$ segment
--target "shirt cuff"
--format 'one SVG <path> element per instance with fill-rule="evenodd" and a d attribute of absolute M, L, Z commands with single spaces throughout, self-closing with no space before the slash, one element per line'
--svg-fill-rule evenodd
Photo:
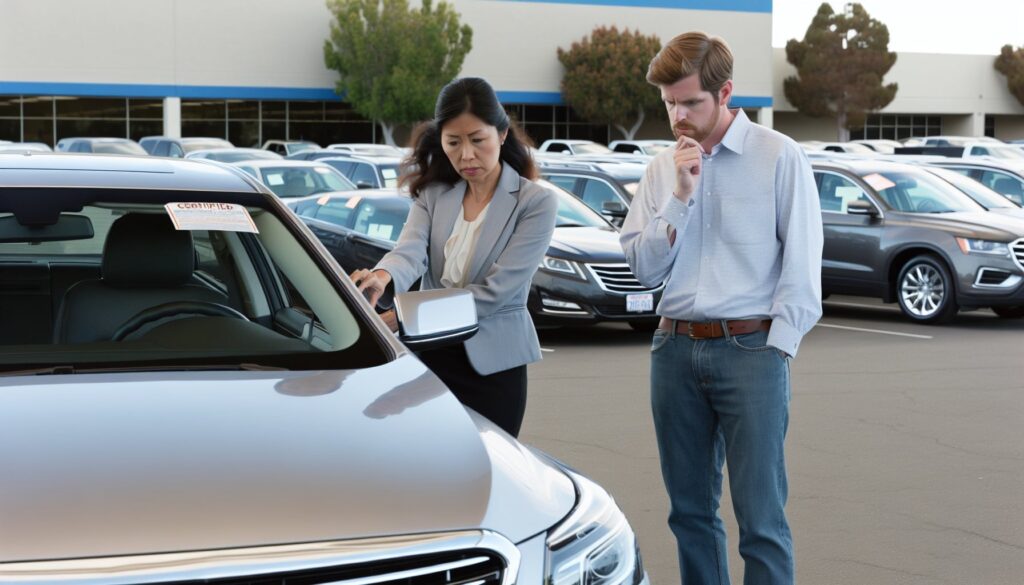
<path fill-rule="evenodd" d="M 803 336 L 799 331 L 789 324 L 779 319 L 773 319 L 767 341 L 767 345 L 778 349 L 795 358 L 798 348 Z"/>
<path fill-rule="evenodd" d="M 677 232 L 681 232 L 686 226 L 690 215 L 690 208 L 695 204 L 692 198 L 685 204 L 672 194 L 666 201 L 659 212 L 658 217 L 675 228 Z"/>

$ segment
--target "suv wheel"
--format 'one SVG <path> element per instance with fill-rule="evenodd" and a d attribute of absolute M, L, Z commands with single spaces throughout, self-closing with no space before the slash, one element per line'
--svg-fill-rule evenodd
<path fill-rule="evenodd" d="M 922 255 L 911 259 L 900 271 L 897 283 L 897 299 L 901 309 L 906 316 L 919 323 L 930 324 L 945 322 L 951 319 L 958 311 L 953 280 L 943 261 L 929 255 Z"/>
<path fill-rule="evenodd" d="M 1000 307 L 992 307 L 993 312 L 1000 318 L 1010 318 L 1015 319 L 1024 317 L 1024 305 L 1020 306 L 1012 306 L 1008 307 L 1004 306 Z"/>

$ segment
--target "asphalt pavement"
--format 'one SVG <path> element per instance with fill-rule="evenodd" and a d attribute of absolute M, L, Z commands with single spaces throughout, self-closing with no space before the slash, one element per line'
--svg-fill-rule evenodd
<path fill-rule="evenodd" d="M 962 313 L 950 325 L 924 326 L 905 321 L 895 306 L 853 297 L 831 297 L 825 304 L 825 316 L 804 341 L 792 366 L 793 386 L 787 456 L 790 485 L 788 515 L 794 536 L 798 582 L 807 585 L 1019 585 L 1024 583 L 1024 320 L 1003 320 L 986 310 Z M 648 384 L 650 334 L 635 332 L 625 325 L 607 324 L 594 327 L 541 331 L 544 361 L 530 366 L 529 402 L 521 438 L 593 477 L 611 492 L 637 532 L 646 567 L 655 585 L 679 583 L 674 540 L 666 524 L 668 505 L 661 478 L 650 412 Z M 721 508 L 728 529 L 732 583 L 742 583 L 742 561 L 736 549 L 737 531 L 726 489 Z"/>

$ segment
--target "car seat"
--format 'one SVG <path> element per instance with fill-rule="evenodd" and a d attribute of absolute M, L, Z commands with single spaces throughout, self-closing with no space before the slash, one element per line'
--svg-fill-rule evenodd
<path fill-rule="evenodd" d="M 201 301 L 226 304 L 226 295 L 207 287 L 192 282 L 196 260 L 191 232 L 175 230 L 169 217 L 164 214 L 131 213 L 116 220 L 111 226 L 104 246 L 100 278 L 80 281 L 68 289 L 58 311 L 53 338 L 55 343 L 82 343 L 109 340 L 119 327 L 140 311 L 166 303 L 180 301 Z"/>

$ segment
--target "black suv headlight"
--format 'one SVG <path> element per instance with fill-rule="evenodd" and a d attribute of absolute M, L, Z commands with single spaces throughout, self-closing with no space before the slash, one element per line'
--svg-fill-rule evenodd
<path fill-rule="evenodd" d="M 578 491 L 578 501 L 572 513 L 558 525 L 550 530 L 547 538 L 546 571 L 546 585 L 636 585 L 644 582 L 645 576 L 635 536 L 626 519 L 609 494 L 595 483 L 575 473 L 568 472 Z"/>

